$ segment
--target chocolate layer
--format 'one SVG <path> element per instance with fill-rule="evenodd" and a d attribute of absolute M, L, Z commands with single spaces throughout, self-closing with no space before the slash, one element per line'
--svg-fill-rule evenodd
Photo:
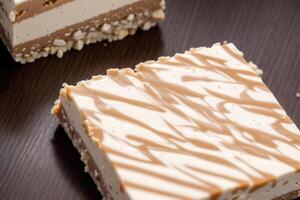
<path fill-rule="evenodd" d="M 72 1 L 75 1 L 73 0 L 29 0 L 31 1 L 26 1 L 20 4 L 15 7 L 15 10 L 11 11 L 15 14 L 15 19 L 14 23 L 16 23 L 28 18 L 32 17 L 36 15 L 46 11 L 62 5 Z M 8 15 L 11 13 L 5 13 Z"/>
<path fill-rule="evenodd" d="M 298 198 L 299 196 L 300 198 L 300 189 L 295 191 L 294 191 L 284 195 L 280 197 L 275 198 L 272 200 L 293 200 Z"/>

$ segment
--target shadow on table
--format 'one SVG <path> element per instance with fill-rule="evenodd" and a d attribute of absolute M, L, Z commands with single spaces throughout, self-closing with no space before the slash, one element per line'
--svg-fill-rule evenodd
<path fill-rule="evenodd" d="M 52 140 L 52 144 L 55 157 L 54 159 L 66 180 L 69 182 L 65 187 L 69 187 L 78 198 L 79 199 L 102 199 L 100 192 L 98 192 L 97 187 L 94 183 L 91 178 L 88 174 L 84 172 L 84 164 L 80 159 L 80 155 L 73 146 L 71 140 L 69 139 L 62 126 L 58 126 L 55 132 Z"/>
<path fill-rule="evenodd" d="M 5 77 L 9 78 L 12 74 L 11 72 L 16 70 L 18 67 L 23 66 L 19 63 L 16 63 L 12 57 L 11 56 L 4 43 L 3 43 L 0 38 L 0 58 L 1 62 L 0 67 L 0 91 L 7 87 L 7 82 L 3 81 L 3 78 L 1 77 Z"/>

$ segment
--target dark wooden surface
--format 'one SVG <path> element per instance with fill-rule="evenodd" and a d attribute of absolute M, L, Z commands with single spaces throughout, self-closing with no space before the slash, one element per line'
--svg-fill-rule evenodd
<path fill-rule="evenodd" d="M 239 49 L 245 53 L 247 59 L 252 61 L 265 71 L 263 78 L 287 112 L 299 127 L 300 123 L 300 99 L 296 97 L 296 92 L 300 92 L 300 0 L 282 0 L 270 1 L 256 0 L 247 1 L 239 0 L 169 0 L 167 4 L 167 19 L 157 27 L 147 32 L 140 31 L 134 36 L 129 37 L 122 41 L 107 44 L 104 42 L 88 46 L 79 52 L 73 50 L 60 59 L 53 56 L 45 59 L 41 59 L 32 64 L 22 65 L 14 63 L 2 43 L 0 45 L 0 58 L 1 62 L 0 73 L 0 200 L 19 199 L 99 199 L 100 195 L 89 176 L 84 173 L 83 166 L 76 151 L 55 118 L 50 115 L 51 108 L 58 95 L 59 90 L 63 82 L 73 84 L 80 80 L 89 78 L 93 75 L 104 73 L 107 67 L 129 67 L 142 61 L 156 58 L 161 55 L 172 55 L 177 52 L 181 52 L 191 47 L 204 46 L 211 46 L 213 43 L 226 40 L 235 43 Z"/>

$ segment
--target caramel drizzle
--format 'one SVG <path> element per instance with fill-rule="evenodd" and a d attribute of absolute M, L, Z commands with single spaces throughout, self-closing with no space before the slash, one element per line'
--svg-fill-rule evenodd
<path fill-rule="evenodd" d="M 251 189 L 252 192 L 271 181 L 276 181 L 276 177 L 248 165 L 262 177 L 256 177 L 226 159 L 210 154 L 192 150 L 184 147 L 179 143 L 189 143 L 196 147 L 213 151 L 220 151 L 219 146 L 197 139 L 187 137 L 169 121 L 164 120 L 165 124 L 177 135 L 156 129 L 150 125 L 106 105 L 100 98 L 123 102 L 138 107 L 158 112 L 171 112 L 189 122 L 187 126 L 201 133 L 211 131 L 218 134 L 231 136 L 234 140 L 233 142 L 221 142 L 224 147 L 239 152 L 244 152 L 248 154 L 266 159 L 275 158 L 289 165 L 299 172 L 300 166 L 300 161 L 282 155 L 279 151 L 275 153 L 261 148 L 255 143 L 277 149 L 276 140 L 289 145 L 299 150 L 300 137 L 286 129 L 282 123 L 290 124 L 294 123 L 285 115 L 280 114 L 274 109 L 282 109 L 278 104 L 253 99 L 246 93 L 250 90 L 260 89 L 269 92 L 268 88 L 260 81 L 250 80 L 246 76 L 256 76 L 255 72 L 239 69 L 234 69 L 227 66 L 226 60 L 201 54 L 200 52 L 194 51 L 187 54 L 200 62 L 195 62 L 183 55 L 177 55 L 173 58 L 157 62 L 163 66 L 169 66 L 190 69 L 199 69 L 217 73 L 228 79 L 224 82 L 246 86 L 238 99 L 215 91 L 205 89 L 209 95 L 196 92 L 186 87 L 162 80 L 155 72 L 156 68 L 146 64 L 141 64 L 136 68 L 137 73 L 120 73 L 110 78 L 118 84 L 124 86 L 135 86 L 127 76 L 142 82 L 144 87 L 138 88 L 154 102 L 153 104 L 128 98 L 102 91 L 89 88 L 83 85 L 72 88 L 72 92 L 89 97 L 93 99 L 98 111 L 84 110 L 86 118 L 93 118 L 98 121 L 97 113 L 108 115 L 150 131 L 155 135 L 172 145 L 172 147 L 149 140 L 142 137 L 128 134 L 126 144 L 131 146 L 143 153 L 146 159 L 141 159 L 118 150 L 103 145 L 104 150 L 110 154 L 125 157 L 130 160 L 138 162 L 164 166 L 163 160 L 153 155 L 150 150 L 155 150 L 191 156 L 235 169 L 249 177 L 254 184 Z M 134 171 L 181 185 L 210 193 L 213 200 L 217 199 L 223 190 L 217 185 L 206 181 L 194 175 L 191 171 L 204 173 L 209 175 L 221 177 L 227 180 L 235 182 L 238 186 L 237 190 L 244 190 L 250 187 L 249 183 L 241 179 L 219 174 L 203 169 L 190 166 L 183 166 L 188 170 L 183 170 L 176 167 L 177 170 L 205 184 L 194 184 L 151 171 L 129 164 L 114 161 L 115 167 Z M 229 112 L 225 106 L 229 103 L 233 103 L 252 113 L 271 117 L 276 121 L 270 126 L 284 137 L 275 136 L 256 128 L 246 127 L 227 118 L 225 114 Z M 123 182 L 125 188 L 133 188 L 179 199 L 188 199 L 187 196 L 176 195 L 173 193 L 144 186 L 131 182 Z M 184 104 L 212 122 L 208 123 L 187 115 L 175 106 L 180 104 Z M 208 105 L 201 105 L 188 97 L 200 99 L 205 102 L 207 96 L 217 97 L 222 100 L 216 109 Z M 232 128 L 242 133 L 249 133 L 253 138 L 251 144 L 240 141 L 232 134 Z M 193 76 L 182 75 L 182 81 L 197 81 L 210 82 L 215 80 Z M 246 63 L 242 56 L 236 54 L 224 44 L 223 49 L 230 55 L 244 64 Z M 248 164 L 239 157 L 234 157 L 243 163 Z M 222 114 L 223 118 L 218 117 L 215 112 Z M 134 145 L 128 141 L 134 142 L 140 145 Z"/>

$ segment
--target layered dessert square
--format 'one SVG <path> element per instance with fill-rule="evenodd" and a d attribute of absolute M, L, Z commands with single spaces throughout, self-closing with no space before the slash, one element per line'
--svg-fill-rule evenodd
<path fill-rule="evenodd" d="M 159 21 L 163 20 L 165 16 L 164 13 L 165 4 L 164 0 L 0 0 L 0 36 L 16 61 L 23 63 L 32 62 L 36 59 L 41 57 L 45 57 L 51 54 L 56 54 L 58 57 L 62 57 L 64 53 L 72 48 L 79 50 L 83 48 L 84 44 L 94 43 L 98 41 L 106 40 L 110 41 L 122 39 L 128 35 L 133 35 L 139 27 L 144 30 L 149 29 Z"/>
<path fill-rule="evenodd" d="M 162 200 L 246 199 L 264 200 L 277 199 L 294 199 L 300 196 L 300 132 L 259 76 L 262 72 L 251 62 L 247 62 L 240 51 L 232 44 L 214 44 L 211 48 L 195 48 L 173 57 L 162 57 L 157 60 L 139 64 L 133 69 L 109 69 L 106 75 L 94 77 L 90 80 L 80 82 L 74 86 L 66 85 L 61 89 L 59 99 L 52 111 L 59 119 L 66 132 L 79 152 L 88 172 L 91 176 L 105 199 L 149 200 L 158 199 Z"/>

